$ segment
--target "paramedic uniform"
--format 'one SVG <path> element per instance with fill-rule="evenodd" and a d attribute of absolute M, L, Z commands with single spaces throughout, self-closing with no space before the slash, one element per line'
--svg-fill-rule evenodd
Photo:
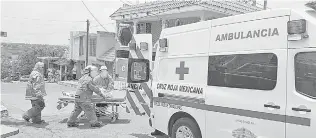
<path fill-rule="evenodd" d="M 45 84 L 44 77 L 42 73 L 43 71 L 44 63 L 40 62 L 37 62 L 35 66 L 29 77 L 28 84 L 27 82 L 26 94 L 25 96 L 26 100 L 31 100 L 32 108 L 27 111 L 23 115 L 23 119 L 27 121 L 29 121 L 31 118 L 33 123 L 42 123 L 45 121 L 41 120 L 41 113 L 45 106 L 44 98 L 43 97 L 47 95 L 46 92 L 45 88 Z"/>
<path fill-rule="evenodd" d="M 79 84 L 76 92 L 75 99 L 75 107 L 70 116 L 67 123 L 69 127 L 71 125 L 75 125 L 78 123 L 77 120 L 78 115 L 83 111 L 84 111 L 86 116 L 89 120 L 92 126 L 99 124 L 100 124 L 97 120 L 97 119 L 94 107 L 92 102 L 92 98 L 93 92 L 97 93 L 99 95 L 104 98 L 105 97 L 97 87 L 93 84 L 93 80 L 92 78 L 89 74 L 85 74 L 82 78 L 79 79 Z"/>

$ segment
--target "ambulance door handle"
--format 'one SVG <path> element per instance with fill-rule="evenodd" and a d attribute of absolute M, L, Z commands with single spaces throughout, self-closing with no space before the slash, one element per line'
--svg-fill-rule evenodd
<path fill-rule="evenodd" d="M 300 111 L 307 112 L 311 112 L 311 109 L 307 109 L 297 108 L 293 107 L 292 110 L 295 111 Z"/>
<path fill-rule="evenodd" d="M 158 93 L 158 97 L 164 97 L 166 96 L 162 93 Z"/>
<path fill-rule="evenodd" d="M 268 104 L 264 104 L 264 107 L 275 108 L 276 109 L 280 109 L 280 106 L 276 105 Z"/>

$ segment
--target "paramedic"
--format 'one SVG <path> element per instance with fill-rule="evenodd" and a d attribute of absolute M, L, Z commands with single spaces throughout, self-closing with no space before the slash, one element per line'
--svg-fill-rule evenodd
<path fill-rule="evenodd" d="M 44 98 L 42 98 L 48 94 L 46 94 L 44 78 L 43 74 L 44 70 L 44 63 L 42 62 L 37 62 L 35 65 L 35 66 L 29 77 L 28 84 L 27 82 L 26 94 L 25 96 L 26 100 L 31 100 L 32 108 L 27 111 L 23 114 L 22 118 L 26 121 L 29 122 L 30 119 L 32 119 L 32 122 L 38 124 L 44 123 L 46 121 L 42 120 L 41 119 L 41 113 L 45 106 Z"/>
<path fill-rule="evenodd" d="M 97 67 L 90 65 L 86 67 L 84 71 L 84 75 L 79 79 L 78 84 L 80 85 L 78 85 L 75 97 L 75 106 L 68 120 L 67 125 L 69 127 L 76 127 L 80 124 L 77 120 L 78 115 L 83 111 L 89 120 L 91 124 L 91 127 L 102 127 L 102 123 L 97 121 L 97 119 L 94 107 L 92 102 L 92 98 L 93 92 L 94 92 L 104 98 L 106 98 L 106 96 L 101 92 L 99 88 L 97 88 L 93 82 L 93 78 L 98 75 L 98 71 Z"/>
<path fill-rule="evenodd" d="M 100 74 L 93 79 L 94 84 L 95 84 L 100 88 L 104 90 L 105 90 L 106 93 L 111 91 L 114 90 L 114 82 L 112 78 L 108 73 L 108 70 L 106 66 L 101 66 L 100 69 Z M 95 105 L 98 107 L 103 107 L 107 107 L 107 109 L 109 110 L 108 111 L 112 108 L 108 108 L 107 105 L 108 106 L 107 104 L 102 104 L 100 103 Z"/>

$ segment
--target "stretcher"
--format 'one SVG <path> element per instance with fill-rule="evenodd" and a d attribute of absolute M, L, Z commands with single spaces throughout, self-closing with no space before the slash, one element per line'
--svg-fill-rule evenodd
<path fill-rule="evenodd" d="M 110 117 L 112 123 L 116 121 L 118 118 L 119 117 L 118 108 L 120 106 L 124 108 L 126 103 L 126 91 L 122 90 L 115 90 L 110 92 L 111 98 L 104 99 L 98 95 L 93 95 L 92 98 L 92 102 L 94 105 L 97 117 L 101 117 L 103 116 Z M 61 97 L 58 98 L 58 102 L 57 109 L 59 110 L 65 107 L 70 103 L 75 103 L 75 92 L 64 92 L 63 90 Z M 110 111 L 106 108 L 112 108 L 111 111 Z M 83 116 L 82 114 L 81 118 L 85 118 L 84 114 Z M 105 94 L 108 95 L 108 94 L 109 93 Z"/>

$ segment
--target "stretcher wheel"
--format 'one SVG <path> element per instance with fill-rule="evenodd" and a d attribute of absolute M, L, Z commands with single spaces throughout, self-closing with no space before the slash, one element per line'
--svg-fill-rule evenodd
<path fill-rule="evenodd" d="M 116 118 L 118 117 L 114 116 L 112 117 L 111 118 L 111 123 L 113 123 L 118 119 Z"/>

